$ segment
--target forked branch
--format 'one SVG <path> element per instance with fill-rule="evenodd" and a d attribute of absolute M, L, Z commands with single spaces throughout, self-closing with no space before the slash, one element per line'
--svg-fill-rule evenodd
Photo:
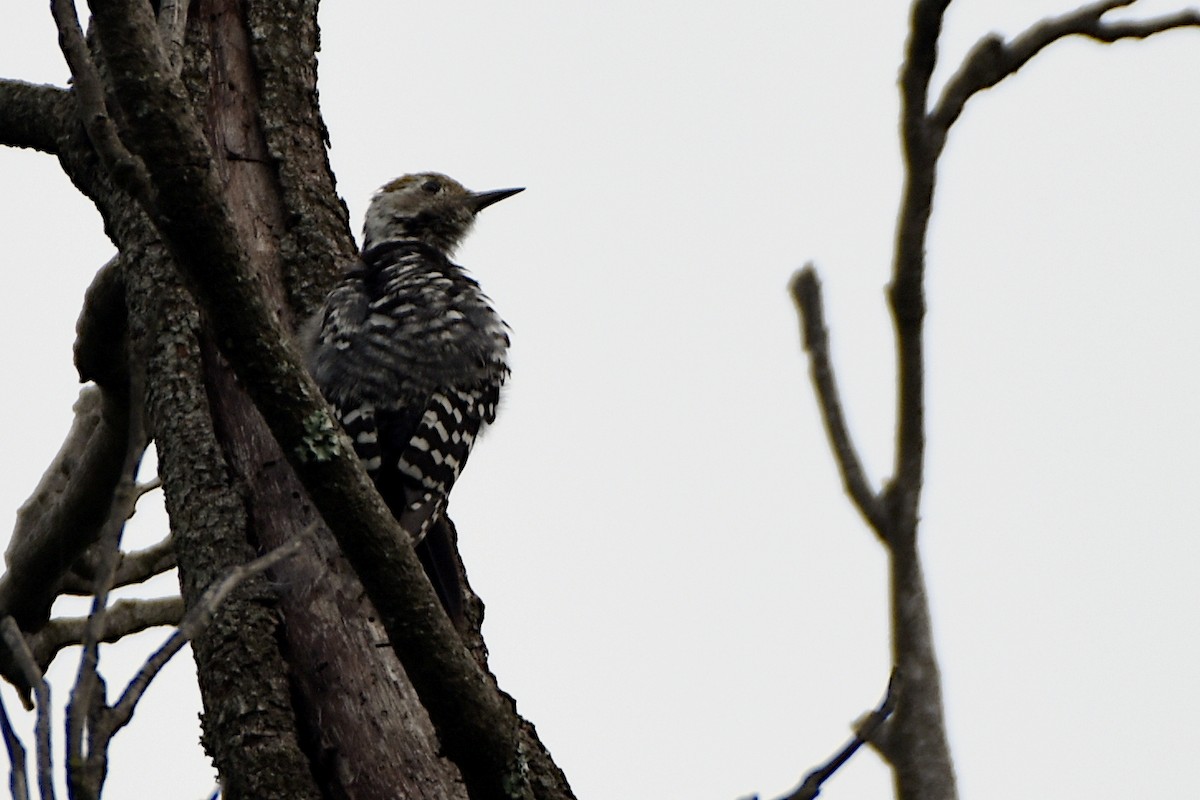
<path fill-rule="evenodd" d="M 944 133 L 956 121 L 968 100 L 974 95 L 993 86 L 1017 72 L 1046 47 L 1069 36 L 1084 36 L 1106 44 L 1125 39 L 1143 39 L 1159 33 L 1190 27 L 1200 27 L 1200 10 L 1186 9 L 1154 18 L 1105 20 L 1105 15 L 1118 8 L 1133 6 L 1137 0 L 1105 0 L 1041 21 L 1007 42 L 997 34 L 986 36 L 975 45 L 957 71 L 948 82 L 936 106 L 930 114 L 930 123 Z"/>

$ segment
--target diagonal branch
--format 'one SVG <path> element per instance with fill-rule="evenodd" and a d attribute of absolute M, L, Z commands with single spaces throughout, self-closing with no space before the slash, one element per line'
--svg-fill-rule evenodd
<path fill-rule="evenodd" d="M 298 552 L 306 543 L 306 537 L 297 537 L 249 563 L 234 567 L 221 579 L 208 588 L 197 603 L 183 617 L 176 630 L 159 649 L 155 651 L 129 683 L 116 704 L 111 708 L 96 732 L 96 739 L 93 745 L 103 750 L 112 736 L 129 722 L 138 703 L 149 685 L 167 663 L 186 643 L 202 633 L 209 625 L 223 602 L 238 587 L 247 580 L 262 573 Z"/>
<path fill-rule="evenodd" d="M 140 583 L 176 567 L 176 558 L 173 537 L 169 535 L 161 541 L 139 551 L 120 552 L 113 584 L 114 588 Z M 93 592 L 100 559 L 100 552 L 94 548 L 83 554 L 72 566 L 71 571 L 64 575 L 59 587 L 60 593 L 86 596 Z"/>
<path fill-rule="evenodd" d="M 870 485 L 846 424 L 830 357 L 828 333 L 825 322 L 821 288 L 814 266 L 810 263 L 794 275 L 790 284 L 790 290 L 801 321 L 804 348 L 809 354 L 811 375 L 825 426 L 846 491 L 872 528 L 882 537 L 886 523 L 882 502 Z"/>
<path fill-rule="evenodd" d="M 120 478 L 128 435 L 128 405 L 113 394 L 93 387 L 84 389 L 74 407 L 75 421 L 63 445 L 30 498 L 19 509 L 13 535 L 5 555 L 7 570 L 0 580 L 0 615 L 13 615 L 23 630 L 35 631 L 46 621 L 62 575 L 78 555 L 95 541 L 109 513 L 112 497 Z"/>
<path fill-rule="evenodd" d="M 13 728 L 2 698 L 0 696 L 0 733 L 3 737 L 10 763 L 9 786 L 13 800 L 29 800 L 28 783 L 25 748 Z"/>
<path fill-rule="evenodd" d="M 780 800 L 811 800 L 819 795 L 821 786 L 857 752 L 866 743 L 873 742 L 885 723 L 890 717 L 896 707 L 898 692 L 897 672 L 893 670 L 885 695 L 879 706 L 867 714 L 856 724 L 853 737 L 845 746 L 826 763 L 808 773 L 799 786 Z"/>
<path fill-rule="evenodd" d="M 974 95 L 995 85 L 1017 72 L 1045 48 L 1062 39 L 1075 35 L 1084 36 L 1103 43 L 1112 43 L 1124 39 L 1144 39 L 1156 34 L 1188 27 L 1200 27 L 1200 10 L 1188 9 L 1154 18 L 1105 21 L 1103 16 L 1112 10 L 1133 5 L 1136 0 L 1104 0 L 1037 23 L 1007 43 L 1000 36 L 993 34 L 982 38 L 968 54 L 956 73 L 950 79 L 929 119 L 933 127 L 944 132 L 959 118 L 967 101 Z"/>
<path fill-rule="evenodd" d="M 144 202 L 150 201 L 151 184 L 144 165 L 139 158 L 129 151 L 119 137 L 116 125 L 107 108 L 102 82 L 83 34 L 73 0 L 51 0 L 51 11 L 59 32 L 60 46 L 71 72 L 77 98 L 80 119 L 96 152 L 117 184 L 132 196 Z"/>

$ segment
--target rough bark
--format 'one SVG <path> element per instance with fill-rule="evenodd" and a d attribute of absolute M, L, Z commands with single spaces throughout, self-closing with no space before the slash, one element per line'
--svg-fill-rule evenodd
<path fill-rule="evenodd" d="M 139 274 L 130 278 L 130 301 L 136 336 L 151 353 L 148 363 L 148 413 L 156 431 L 159 465 L 177 551 L 182 595 L 190 608 L 205 589 L 231 567 L 248 561 L 258 554 L 250 541 L 250 526 L 241 483 L 232 475 L 213 428 L 203 376 L 198 315 L 189 297 L 178 285 L 173 266 L 159 247 L 153 270 L 150 258 L 141 259 Z M 264 578 L 252 580 L 227 601 L 207 631 L 192 644 L 203 704 L 203 743 L 221 777 L 224 795 L 231 798 L 321 798 L 301 745 L 288 679 L 288 666 L 278 643 L 280 620 L 272 588 Z"/>
<path fill-rule="evenodd" d="M 54 7 L 74 71 L 86 73 L 87 93 L 0 80 L 0 104 L 22 117 L 0 121 L 0 142 L 54 153 L 75 185 L 95 202 L 120 255 L 98 274 L 80 321 L 76 358 L 81 377 L 98 382 L 96 396 L 118 412 L 126 410 L 129 358 L 146 369 L 146 423 L 155 437 L 183 597 L 189 608 L 221 574 L 268 548 L 303 535 L 314 543 L 308 551 L 239 588 L 194 647 L 204 708 L 204 743 L 221 775 L 225 797 L 463 797 L 562 797 L 571 796 L 564 777 L 486 669 L 481 603 L 468 589 L 466 626 L 455 632 L 439 609 L 408 542 L 383 507 L 286 345 L 287 329 L 315 306 L 354 247 L 328 164 L 315 84 L 316 6 L 314 1 L 202 0 L 191 5 L 186 27 L 153 21 L 141 2 L 95 0 L 96 36 L 83 37 L 67 4 Z M 30 618 L 43 618 L 71 564 L 63 563 L 47 585 Z M 89 544 L 76 525 L 51 525 L 80 553 Z M 121 459 L 93 446 L 77 446 L 71 452 L 117 467 Z M 85 587 L 90 563 L 81 562 L 66 584 Z M 105 490 L 83 487 L 85 496 L 106 510 Z M 337 543 L 320 524 L 317 506 L 338 528 Z M 356 573 L 366 575 L 373 605 Z"/>
<path fill-rule="evenodd" d="M 382 504 L 344 438 L 331 423 L 327 407 L 287 346 L 278 313 L 254 263 L 261 250 L 244 243 L 225 184 L 213 164 L 212 143 L 204 138 L 182 86 L 171 79 L 162 48 L 145 8 L 134 2 L 93 3 L 96 22 L 113 74 L 113 87 L 125 113 L 128 145 L 144 162 L 153 182 L 151 213 L 209 316 L 216 342 L 269 425 L 361 580 L 439 735 L 443 751 L 459 767 L 473 797 L 534 796 L 530 775 L 537 775 L 547 796 L 570 796 L 564 778 L 492 682 L 466 650 L 437 603 L 409 541 Z"/>

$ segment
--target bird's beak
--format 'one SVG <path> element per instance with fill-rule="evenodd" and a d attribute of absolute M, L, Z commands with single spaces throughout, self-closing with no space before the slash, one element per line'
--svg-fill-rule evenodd
<path fill-rule="evenodd" d="M 474 213 L 478 213 L 483 209 L 493 204 L 518 193 L 524 191 L 524 187 L 519 188 L 514 188 L 472 193 L 471 198 L 471 207 Z"/>

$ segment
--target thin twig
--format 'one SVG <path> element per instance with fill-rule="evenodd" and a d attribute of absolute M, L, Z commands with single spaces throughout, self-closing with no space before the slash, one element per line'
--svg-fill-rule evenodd
<path fill-rule="evenodd" d="M 970 51 L 957 71 L 948 81 L 936 106 L 929 116 L 931 125 L 944 133 L 958 119 L 967 101 L 974 95 L 993 86 L 1018 71 L 1046 47 L 1069 36 L 1080 35 L 1105 43 L 1111 43 L 1124 39 L 1143 39 L 1162 32 L 1200 25 L 1200 10 L 1188 9 L 1159 17 L 1139 20 L 1102 20 L 1105 14 L 1116 9 L 1133 5 L 1136 0 L 1105 0 L 1039 22 L 1006 43 L 1000 35 L 992 34 L 981 39 Z"/>
<path fill-rule="evenodd" d="M 35 662 L 27 643 L 16 622 L 10 615 L 0 620 L 0 635 L 12 656 L 27 685 L 33 687 L 37 711 L 35 730 L 39 793 L 42 800 L 51 800 L 55 797 L 50 732 L 51 706 L 51 694 L 49 685 Z"/>
<path fill-rule="evenodd" d="M 0 730 L 3 736 L 7 753 L 10 761 L 10 774 L 9 781 L 11 797 L 15 800 L 29 800 L 27 771 L 26 766 L 26 755 L 24 747 L 12 726 L 2 697 L 0 697 Z"/>
<path fill-rule="evenodd" d="M 149 684 L 170 659 L 189 641 L 202 633 L 211 622 L 223 601 L 243 582 L 263 572 L 299 551 L 309 538 L 302 535 L 243 565 L 235 567 L 206 590 L 196 605 L 187 612 L 177 629 L 146 662 L 130 682 L 118 701 L 111 709 L 112 713 L 103 733 L 105 741 L 130 720 L 136 706 Z"/>
<path fill-rule="evenodd" d="M 134 504 L 143 496 L 148 493 L 156 490 L 162 488 L 162 481 L 161 476 L 156 475 L 155 477 L 146 482 L 137 484 L 134 488 L 135 491 Z"/>
<path fill-rule="evenodd" d="M 173 537 L 169 534 L 159 542 L 141 550 L 122 553 L 114 579 L 114 587 L 120 587 L 143 582 L 150 578 L 164 573 L 176 567 L 177 561 Z"/>
<path fill-rule="evenodd" d="M 804 348 L 809 354 L 811 376 L 826 429 L 846 491 L 872 528 L 880 537 L 884 536 L 885 517 L 880 498 L 871 487 L 846 424 L 830 356 L 828 332 L 825 322 L 820 281 L 811 262 L 794 275 L 790 283 L 790 290 L 800 318 Z"/>
<path fill-rule="evenodd" d="M 885 695 L 879 706 L 860 720 L 856 726 L 854 735 L 848 743 L 826 763 L 810 772 L 796 789 L 780 800 L 811 800 L 819 795 L 822 784 L 852 757 L 862 745 L 870 742 L 895 709 L 898 691 L 897 671 L 893 670 Z"/>

